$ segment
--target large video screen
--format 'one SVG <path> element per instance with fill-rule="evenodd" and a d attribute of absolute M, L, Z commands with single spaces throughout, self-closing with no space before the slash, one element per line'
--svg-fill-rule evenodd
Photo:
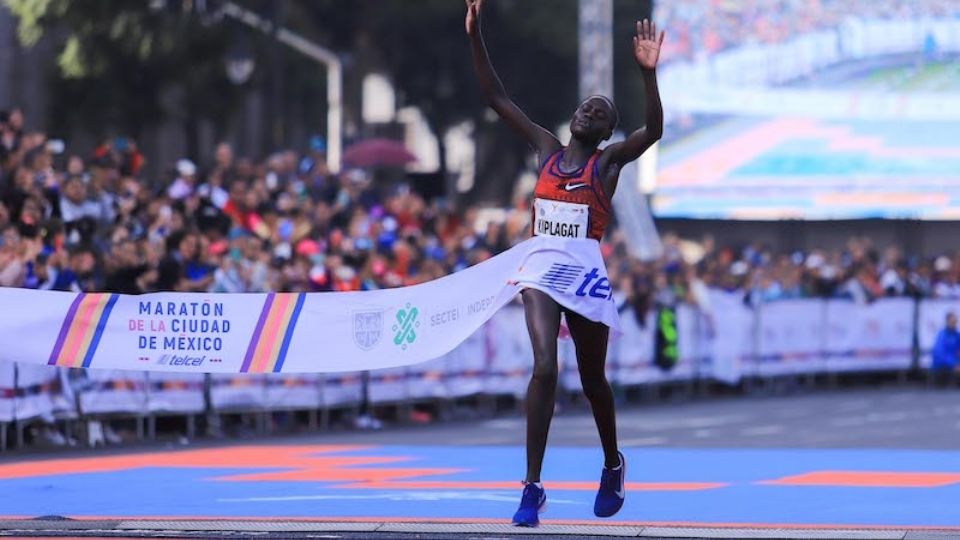
<path fill-rule="evenodd" d="M 811 220 L 885 218 L 937 220 L 960 220 L 960 3 L 916 1 L 904 12 L 885 14 L 871 2 L 680 2 L 658 2 L 658 16 L 674 31 L 660 75 L 668 131 L 660 148 L 652 211 L 659 217 L 759 220 L 804 219 Z M 784 11 L 778 17 L 756 12 L 759 8 Z M 791 10 L 804 11 L 799 20 L 790 17 Z M 722 33 L 713 31 L 716 21 L 723 21 Z"/>

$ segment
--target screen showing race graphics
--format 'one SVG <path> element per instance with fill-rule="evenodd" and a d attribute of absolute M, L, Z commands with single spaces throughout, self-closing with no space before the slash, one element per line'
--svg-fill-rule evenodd
<path fill-rule="evenodd" d="M 663 51 L 667 61 L 659 73 L 668 128 L 659 154 L 653 209 L 657 217 L 760 220 L 800 219 L 813 220 L 884 218 L 952 220 L 960 216 L 960 19 L 942 16 L 943 2 L 911 1 L 896 22 L 879 11 L 886 2 L 831 2 L 801 3 L 804 8 L 791 16 L 792 2 L 743 3 L 659 2 L 657 16 L 671 22 L 675 40 Z M 718 19 L 726 22 L 720 26 L 704 24 Z"/>

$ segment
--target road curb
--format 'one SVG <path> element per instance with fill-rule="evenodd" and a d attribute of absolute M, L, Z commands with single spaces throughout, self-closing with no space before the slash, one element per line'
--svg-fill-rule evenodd
<path fill-rule="evenodd" d="M 73 519 L 52 516 L 41 519 L 0 520 L 0 536 L 61 537 L 68 534 L 74 537 L 102 537 L 146 538 L 159 536 L 191 538 L 216 536 L 236 538 L 251 537 L 305 537 L 317 533 L 345 533 L 344 538 L 358 538 L 349 533 L 359 533 L 368 538 L 401 538 L 424 535 L 455 535 L 459 537 L 530 536 L 561 538 L 592 538 L 737 539 L 897 540 L 922 540 L 960 538 L 960 530 L 896 528 L 865 528 L 699 527 L 666 526 L 637 524 L 627 525 L 543 523 L 539 528 L 518 528 L 506 523 L 478 522 L 386 521 L 354 519 L 339 521 L 335 518 L 327 520 L 293 519 L 285 520 L 219 519 Z"/>

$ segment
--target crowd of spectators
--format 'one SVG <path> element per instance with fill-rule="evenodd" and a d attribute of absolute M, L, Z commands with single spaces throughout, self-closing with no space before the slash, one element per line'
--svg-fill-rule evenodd
<path fill-rule="evenodd" d="M 740 247 L 718 247 L 710 236 L 698 242 L 683 240 L 670 233 L 664 235 L 665 254 L 658 261 L 644 262 L 626 257 L 626 246 L 619 231 L 613 231 L 604 247 L 609 272 L 624 308 L 634 308 L 636 314 L 642 316 L 657 306 L 672 305 L 683 302 L 699 306 L 710 312 L 710 304 L 707 291 L 712 289 L 740 295 L 746 305 L 754 306 L 775 301 L 808 298 L 828 298 L 847 299 L 864 304 L 886 297 L 940 298 L 960 299 L 960 255 L 925 258 L 905 255 L 896 247 L 875 248 L 869 238 L 857 237 L 849 239 L 843 249 L 817 249 L 806 252 L 787 253 L 757 244 Z"/>
<path fill-rule="evenodd" d="M 236 157 L 228 143 L 219 144 L 208 168 L 204 169 L 185 159 L 173 164 L 169 177 L 158 181 L 142 177 L 143 157 L 132 140 L 116 139 L 103 144 L 90 157 L 58 152 L 63 143 L 47 140 L 41 133 L 24 133 L 21 113 L 5 113 L 0 128 L 3 138 L 2 176 L 0 180 L 0 286 L 79 291 L 94 289 L 133 294 L 160 290 L 230 292 L 363 290 L 419 283 L 471 265 L 506 247 L 506 236 L 519 236 L 523 224 L 494 224 L 482 235 L 471 229 L 474 212 L 458 213 L 438 202 L 429 202 L 404 185 L 378 186 L 364 170 L 351 170 L 339 175 L 330 174 L 323 158 L 323 142 L 315 140 L 311 150 L 303 155 L 290 151 L 279 152 L 260 163 Z"/>
<path fill-rule="evenodd" d="M 906 2 L 894 0 L 751 0 L 737 1 L 715 0 L 671 0 L 656 3 L 656 20 L 671 33 L 665 44 L 664 58 L 668 60 L 684 58 L 691 59 L 700 54 L 713 54 L 735 46 L 756 43 L 779 43 L 799 34 L 837 27 L 848 17 L 899 19 L 922 17 L 960 17 L 960 3 L 956 0 L 918 0 Z"/>
<path fill-rule="evenodd" d="M 60 141 L 49 140 L 41 133 L 25 132 L 22 114 L 16 110 L 0 114 L 0 286 L 69 291 L 106 291 L 133 294 L 157 291 L 258 292 L 271 291 L 305 292 L 366 290 L 422 283 L 473 265 L 523 240 L 529 233 L 526 198 L 492 220 L 479 208 L 458 209 L 439 200 L 426 200 L 404 183 L 382 185 L 361 169 L 334 175 L 326 167 L 322 140 L 314 139 L 307 152 L 281 151 L 260 162 L 235 156 L 229 144 L 220 143 L 206 168 L 184 159 L 173 164 L 168 178 L 153 180 L 142 175 L 145 158 L 131 139 L 116 139 L 104 143 L 89 156 L 71 155 Z M 629 257 L 623 233 L 613 229 L 602 247 L 619 302 L 641 314 L 659 304 L 702 302 L 708 287 L 740 292 L 750 304 L 802 297 L 844 297 L 865 303 L 884 296 L 960 297 L 960 257 L 917 258 L 905 256 L 896 249 L 876 250 L 868 239 L 853 238 L 843 250 L 784 253 L 761 246 L 718 246 L 709 238 L 693 242 L 665 234 L 663 258 L 648 263 Z"/>

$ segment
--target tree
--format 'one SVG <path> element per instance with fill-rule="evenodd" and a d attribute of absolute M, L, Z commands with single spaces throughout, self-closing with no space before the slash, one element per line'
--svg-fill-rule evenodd
<path fill-rule="evenodd" d="M 53 88 L 52 116 L 57 124 L 52 128 L 67 131 L 74 125 L 105 134 L 112 128 L 133 136 L 169 117 L 179 118 L 189 125 L 205 118 L 222 124 L 231 108 L 235 92 L 224 74 L 223 62 L 229 35 L 224 28 L 204 26 L 199 17 L 183 12 L 179 5 L 165 7 L 165 2 L 138 2 L 123 0 L 3 0 L 18 20 L 18 37 L 23 45 L 30 46 L 45 36 L 56 41 L 59 51 Z M 176 100 L 164 99 L 173 90 Z"/>

